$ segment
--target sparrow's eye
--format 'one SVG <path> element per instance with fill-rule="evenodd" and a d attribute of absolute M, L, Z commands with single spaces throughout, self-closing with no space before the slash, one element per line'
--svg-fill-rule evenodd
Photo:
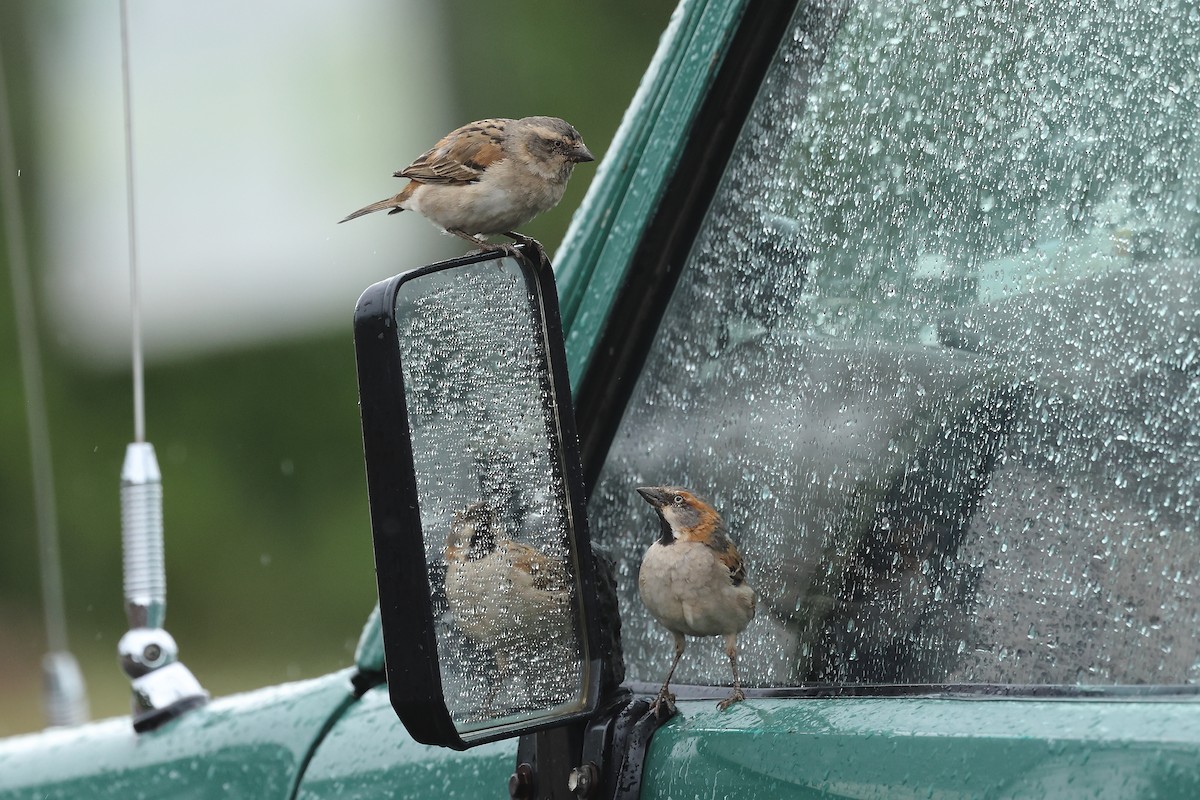
<path fill-rule="evenodd" d="M 684 504 L 684 499 L 682 495 L 675 495 L 673 499 L 673 504 L 680 506 Z"/>

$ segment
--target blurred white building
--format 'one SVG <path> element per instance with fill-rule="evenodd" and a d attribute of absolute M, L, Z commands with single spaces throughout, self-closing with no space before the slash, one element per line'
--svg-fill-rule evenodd
<path fill-rule="evenodd" d="M 138 255 L 147 356 L 159 359 L 341 327 L 349 337 L 352 308 L 363 287 L 403 270 L 460 250 L 419 217 L 375 215 L 340 227 L 335 223 L 349 212 L 399 190 L 404 183 L 390 176 L 456 124 L 448 99 L 448 62 L 452 53 L 437 4 L 383 0 L 270 0 L 266 2 L 135 0 L 129 4 Z M 33 6 L 39 170 L 28 177 L 39 184 L 45 302 L 58 346 L 96 367 L 125 367 L 129 360 L 129 298 L 119 4 L 66 0 Z"/>

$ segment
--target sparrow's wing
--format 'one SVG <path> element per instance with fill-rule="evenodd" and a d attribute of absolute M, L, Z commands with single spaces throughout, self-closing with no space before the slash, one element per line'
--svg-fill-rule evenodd
<path fill-rule="evenodd" d="M 734 586 L 742 585 L 746 578 L 745 564 L 735 546 L 730 541 L 728 550 L 718 556 L 721 561 L 727 566 L 730 571 L 731 580 Z"/>
<path fill-rule="evenodd" d="M 529 576 L 534 588 L 545 591 L 565 591 L 567 587 L 567 575 L 562 561 L 548 556 L 532 546 L 511 540 L 506 547 L 509 562 L 514 569 Z"/>
<path fill-rule="evenodd" d="M 403 177 L 430 184 L 466 184 L 478 181 L 490 165 L 504 158 L 503 144 L 505 124 L 512 121 L 504 119 L 487 119 L 465 125 L 448 134 L 432 148 L 420 156 L 404 169 L 395 173 L 394 177 Z"/>
<path fill-rule="evenodd" d="M 741 585 L 746 579 L 745 563 L 733 542 L 722 530 L 718 529 L 705 542 L 715 553 L 718 559 L 729 569 L 731 582 L 735 586 Z"/>

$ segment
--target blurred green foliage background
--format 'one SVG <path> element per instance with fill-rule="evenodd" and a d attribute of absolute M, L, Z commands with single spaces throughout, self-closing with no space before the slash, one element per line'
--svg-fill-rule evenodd
<path fill-rule="evenodd" d="M 147 427 L 164 472 L 169 629 L 181 646 L 181 657 L 210 692 L 220 695 L 346 667 L 375 597 L 349 313 L 345 325 L 303 339 L 150 364 L 146 374 Z M 395 33 L 398 48 L 407 36 L 433 36 L 453 52 L 452 105 L 461 123 L 491 115 L 559 114 L 580 129 L 592 150 L 602 158 L 675 5 L 671 0 L 578 0 L 568 3 L 454 1 L 441 4 L 441 30 Z M 132 438 L 130 373 L 91 369 L 60 347 L 46 322 L 47 292 L 39 291 L 42 353 L 57 486 L 63 568 L 71 645 L 84 666 L 94 718 L 128 713 L 129 685 L 116 664 L 115 646 L 126 625 L 122 606 L 118 479 L 125 446 Z M 0 736 L 41 728 L 40 661 L 45 650 L 30 463 L 7 252 L 0 247 L 0 528 Z M 19 160 L 36 172 L 44 132 L 37 130 L 32 45 L 26 33 L 34 3 L 0 3 L 0 55 L 4 60 Z M 553 252 L 596 169 L 579 169 L 561 205 L 526 228 Z M 38 243 L 71 219 L 38 219 L 35 181 L 22 181 L 22 197 L 35 284 L 45 270 Z M 384 177 L 418 153 L 398 153 L 378 170 Z"/>

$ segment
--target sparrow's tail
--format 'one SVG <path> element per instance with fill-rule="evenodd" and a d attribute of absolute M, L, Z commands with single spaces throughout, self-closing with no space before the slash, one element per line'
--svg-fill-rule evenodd
<path fill-rule="evenodd" d="M 395 196 L 373 203 L 358 210 L 339 221 L 339 224 L 379 210 L 390 209 L 389 213 L 398 213 L 403 210 L 397 203 L 401 202 L 399 197 Z"/>

